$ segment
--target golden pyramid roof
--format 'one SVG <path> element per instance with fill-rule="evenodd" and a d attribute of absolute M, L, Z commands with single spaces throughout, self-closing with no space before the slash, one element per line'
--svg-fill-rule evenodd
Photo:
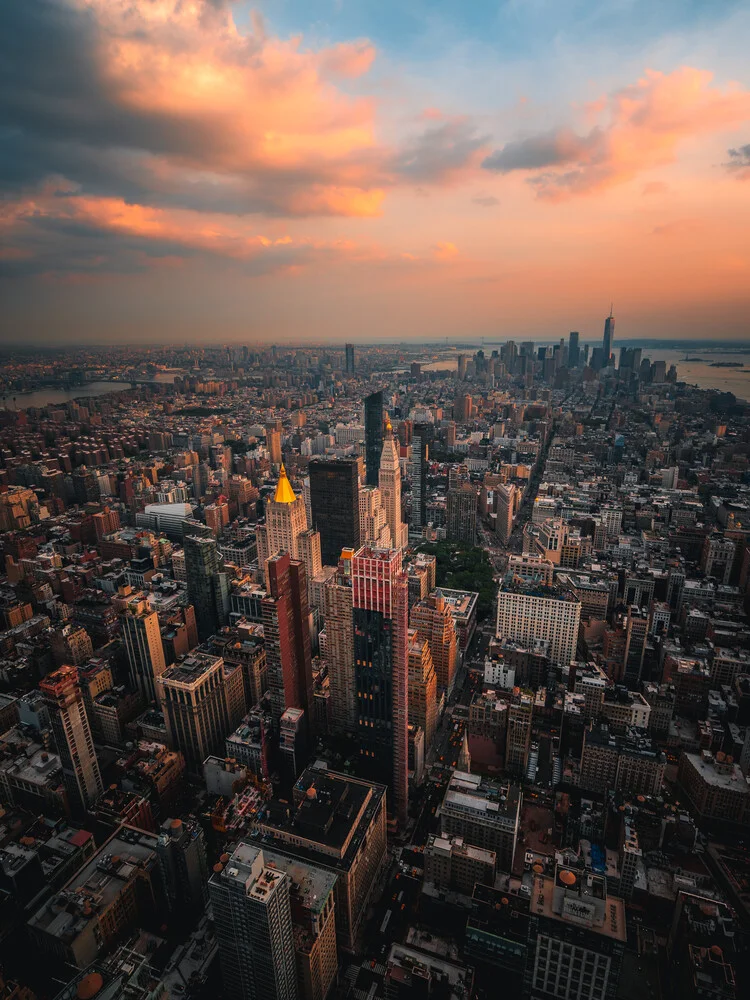
<path fill-rule="evenodd" d="M 282 463 L 278 482 L 274 498 L 275 503 L 284 503 L 288 504 L 292 503 L 296 500 L 296 496 L 292 488 L 287 476 L 284 464 Z"/>

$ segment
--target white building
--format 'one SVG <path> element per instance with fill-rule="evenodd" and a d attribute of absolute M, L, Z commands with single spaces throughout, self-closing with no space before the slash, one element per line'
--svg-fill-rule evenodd
<path fill-rule="evenodd" d="M 500 641 L 507 638 L 528 645 L 539 639 L 549 641 L 551 662 L 555 664 L 568 664 L 575 658 L 580 620 L 581 602 L 570 593 L 538 585 L 518 583 L 504 583 L 498 592 L 496 633 Z"/>

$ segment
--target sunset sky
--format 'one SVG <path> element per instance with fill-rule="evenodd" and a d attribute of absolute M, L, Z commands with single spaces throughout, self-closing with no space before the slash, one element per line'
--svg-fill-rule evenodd
<path fill-rule="evenodd" d="M 618 337 L 750 337 L 750 3 L 725 0 L 505 0 L 270 0 L 252 5 L 218 0 L 15 0 L 4 5 L 0 50 L 0 337 L 1 343 L 326 342 L 498 337 L 557 338 L 574 329 L 593 339 L 614 301 Z"/>

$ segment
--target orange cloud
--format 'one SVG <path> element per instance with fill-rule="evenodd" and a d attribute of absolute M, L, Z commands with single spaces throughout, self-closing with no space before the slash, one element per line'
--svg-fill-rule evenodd
<path fill-rule="evenodd" d="M 432 249 L 435 259 L 444 261 L 452 259 L 459 255 L 459 249 L 453 242 L 441 241 L 434 245 Z"/>
<path fill-rule="evenodd" d="M 604 105 L 597 105 L 607 119 L 582 136 L 567 127 L 508 143 L 485 159 L 483 165 L 486 169 L 503 173 L 526 171 L 539 197 L 554 200 L 585 193 L 629 181 L 643 171 L 673 162 L 680 143 L 688 138 L 715 133 L 750 121 L 750 92 L 734 84 L 723 89 L 714 85 L 712 73 L 685 66 L 668 75 L 649 69 L 637 83 L 614 92 Z"/>

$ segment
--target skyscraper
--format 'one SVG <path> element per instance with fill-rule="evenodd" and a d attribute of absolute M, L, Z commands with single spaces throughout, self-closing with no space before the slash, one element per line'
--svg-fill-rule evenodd
<path fill-rule="evenodd" d="M 355 361 L 354 346 L 351 344 L 345 344 L 345 371 L 348 373 L 353 373 L 355 369 Z"/>
<path fill-rule="evenodd" d="M 282 463 L 276 489 L 272 500 L 265 502 L 265 525 L 258 525 L 256 532 L 259 565 L 263 566 L 268 558 L 282 551 L 288 552 L 293 559 L 299 558 L 298 537 L 308 528 L 306 511 L 303 497 L 295 495 L 287 476 L 285 468 Z"/>
<path fill-rule="evenodd" d="M 205 909 L 208 898 L 206 879 L 208 875 L 204 834 L 199 823 L 193 819 L 182 820 L 178 818 L 165 820 L 162 824 L 156 847 L 157 856 L 172 915 L 177 919 L 190 922 L 198 919 Z"/>
<path fill-rule="evenodd" d="M 308 590 L 308 603 L 312 603 L 312 582 L 322 568 L 321 544 L 320 533 L 313 529 L 307 529 L 299 534 L 297 539 L 298 551 L 298 557 L 304 564 Z"/>
<path fill-rule="evenodd" d="M 359 479 L 357 459 L 345 459 L 325 460 L 312 460 L 309 466 L 311 509 L 313 525 L 321 534 L 321 553 L 323 564 L 329 566 L 337 566 L 342 549 L 347 547 L 358 548 L 360 541 L 359 510 Z"/>
<path fill-rule="evenodd" d="M 262 601 L 262 608 L 266 647 L 268 685 L 270 689 L 273 719 L 277 724 L 286 708 L 298 708 L 304 710 L 307 717 L 307 726 L 311 724 L 311 709 L 313 697 L 310 639 L 308 623 L 308 603 L 304 564 L 298 560 L 291 560 L 288 553 L 279 553 L 267 561 L 266 568 L 270 594 Z"/>
<path fill-rule="evenodd" d="M 188 596 L 195 609 L 199 636 L 202 641 L 208 638 L 227 622 L 229 603 L 229 587 L 227 575 L 223 571 L 223 561 L 220 556 L 216 539 L 189 535 L 184 538 L 184 546 Z"/>
<path fill-rule="evenodd" d="M 209 893 L 212 905 L 223 983 L 227 995 L 239 1000 L 297 1000 L 297 988 L 295 950 L 291 906 L 291 878 L 279 868 L 267 866 L 262 849 L 242 842 L 234 851 L 226 865 L 217 864 L 209 882 Z"/>
<path fill-rule="evenodd" d="M 455 625 L 451 610 L 439 590 L 413 606 L 409 622 L 429 644 L 439 691 L 451 692 L 453 684 L 457 658 L 457 638 Z"/>
<path fill-rule="evenodd" d="M 419 431 L 423 425 L 415 425 L 411 448 L 411 460 L 409 466 L 409 476 L 411 487 L 411 502 L 410 525 L 418 531 L 426 522 L 426 500 L 428 445 L 425 434 L 424 438 Z"/>
<path fill-rule="evenodd" d="M 579 363 L 580 357 L 579 332 L 575 331 L 571 331 L 569 335 L 568 358 L 568 364 L 571 369 L 577 368 Z"/>
<path fill-rule="evenodd" d="M 415 629 L 410 629 L 408 654 L 409 682 L 408 687 L 409 701 L 408 712 L 410 725 L 421 726 L 425 737 L 425 753 L 430 748 L 434 737 L 437 723 L 437 680 L 428 641 Z"/>
<path fill-rule="evenodd" d="M 603 340 L 604 368 L 608 366 L 612 352 L 612 348 L 615 328 L 615 320 L 611 310 L 610 314 L 605 321 Z"/>
<path fill-rule="evenodd" d="M 650 630 L 651 619 L 648 609 L 630 606 L 627 613 L 626 626 L 626 639 L 624 656 L 623 681 L 630 689 L 637 690 L 640 686 L 648 635 Z"/>
<path fill-rule="evenodd" d="M 325 587 L 324 605 L 325 627 L 327 642 L 326 650 L 331 702 L 331 728 L 335 734 L 354 733 L 357 723 L 354 671 L 352 665 L 354 661 L 353 596 L 351 581 L 351 553 L 347 553 L 348 558 L 342 558 L 341 571 L 329 581 Z"/>
<path fill-rule="evenodd" d="M 401 549 L 407 544 L 408 534 L 408 527 L 403 523 L 401 515 L 401 474 L 398 450 L 393 434 L 391 423 L 387 421 L 386 434 L 383 446 L 379 470 L 379 487 L 391 536 L 391 543 L 394 548 Z"/>
<path fill-rule="evenodd" d="M 359 497 L 360 523 L 360 542 L 378 547 L 390 548 L 392 544 L 390 529 L 387 518 L 387 512 L 383 504 L 381 490 L 377 487 L 365 486 L 360 490 Z"/>
<path fill-rule="evenodd" d="M 239 722 L 245 713 L 244 688 L 241 666 L 225 668 L 223 658 L 198 651 L 191 653 L 179 663 L 171 666 L 162 674 L 160 681 L 163 690 L 162 706 L 171 746 L 181 751 L 190 770 L 195 773 L 199 772 L 205 758 L 211 754 L 222 752 L 225 738 Z"/>
<path fill-rule="evenodd" d="M 78 670 L 73 665 L 65 665 L 44 678 L 39 685 L 48 707 L 55 741 L 61 764 L 70 807 L 74 814 L 80 814 L 92 806 L 104 789 L 94 749 L 90 726 L 78 680 Z"/>
<path fill-rule="evenodd" d="M 355 684 L 357 702 L 357 732 L 362 770 L 371 779 L 388 785 L 391 810 L 400 823 L 406 822 L 408 802 L 408 581 L 402 570 L 401 553 L 398 549 L 374 549 L 363 546 L 352 559 Z"/>
<path fill-rule="evenodd" d="M 383 391 L 378 391 L 366 397 L 364 403 L 365 437 L 366 485 L 379 486 L 379 469 L 383 446 Z"/>
<path fill-rule="evenodd" d="M 476 523 L 477 495 L 473 486 L 469 483 L 463 483 L 459 487 L 449 489 L 447 505 L 447 539 L 455 541 L 474 546 L 476 539 Z"/>
<path fill-rule="evenodd" d="M 496 532 L 504 544 L 508 543 L 513 530 L 514 517 L 518 501 L 517 488 L 514 484 L 502 484 L 497 487 L 496 494 Z"/>
<path fill-rule="evenodd" d="M 271 464 L 277 466 L 281 465 L 282 461 L 281 438 L 280 429 L 273 425 L 268 425 L 266 429 L 266 446 L 268 451 Z"/>
<path fill-rule="evenodd" d="M 508 706 L 508 712 L 505 755 L 505 770 L 520 777 L 525 776 L 528 760 L 532 729 L 533 697 L 531 693 L 514 688 Z"/>
<path fill-rule="evenodd" d="M 128 658 L 130 684 L 142 694 L 148 703 L 158 699 L 160 694 L 156 682 L 166 668 L 158 615 L 144 599 L 138 598 L 128 603 L 122 617 L 122 634 Z"/>

